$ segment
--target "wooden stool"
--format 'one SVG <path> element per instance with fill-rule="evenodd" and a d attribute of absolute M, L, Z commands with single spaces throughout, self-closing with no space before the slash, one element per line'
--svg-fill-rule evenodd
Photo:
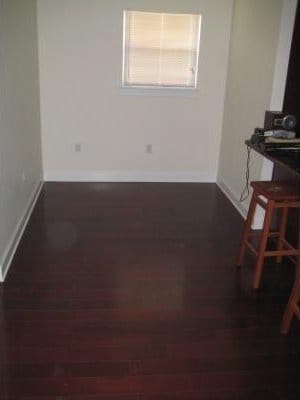
<path fill-rule="evenodd" d="M 257 258 L 254 272 L 253 287 L 255 289 L 259 288 L 263 267 L 264 257 L 276 257 L 276 262 L 281 262 L 283 256 L 297 256 L 293 261 L 296 261 L 300 251 L 292 246 L 285 238 L 287 219 L 289 208 L 300 208 L 300 190 L 294 185 L 283 182 L 278 183 L 272 182 L 255 181 L 250 184 L 253 188 L 253 193 L 248 213 L 243 232 L 241 244 L 236 263 L 237 266 L 241 266 L 244 258 L 246 246 L 255 254 Z M 251 226 L 257 204 L 260 205 L 265 211 L 262 233 L 251 232 Z M 275 232 L 270 232 L 273 215 L 276 209 L 281 209 L 281 216 L 279 224 L 279 231 Z M 277 250 L 271 250 L 267 251 L 267 242 L 269 237 L 277 238 Z M 248 238 L 261 235 L 258 251 L 253 245 Z"/>
<path fill-rule="evenodd" d="M 298 274 L 298 276 L 295 281 L 289 300 L 288 304 L 285 311 L 281 325 L 281 333 L 283 334 L 287 334 L 289 330 L 291 322 L 295 314 L 299 319 L 300 317 L 300 308 L 298 303 L 300 302 L 300 274 Z"/>

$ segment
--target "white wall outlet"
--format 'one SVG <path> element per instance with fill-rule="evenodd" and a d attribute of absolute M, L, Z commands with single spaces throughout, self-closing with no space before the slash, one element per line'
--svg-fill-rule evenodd
<path fill-rule="evenodd" d="M 26 174 L 24 170 L 22 172 L 22 183 L 25 184 L 26 180 Z"/>
<path fill-rule="evenodd" d="M 148 154 L 152 154 L 152 144 L 146 144 L 145 149 L 145 153 Z"/>
<path fill-rule="evenodd" d="M 81 152 L 82 148 L 81 143 L 75 143 L 75 152 Z"/>

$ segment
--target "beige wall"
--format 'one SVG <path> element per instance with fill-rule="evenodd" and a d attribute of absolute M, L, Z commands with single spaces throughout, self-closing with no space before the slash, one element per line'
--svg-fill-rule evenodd
<path fill-rule="evenodd" d="M 280 24 L 282 12 L 282 0 L 236 0 L 234 7 L 227 83 L 222 137 L 218 175 L 218 181 L 220 185 L 240 211 L 245 215 L 249 202 L 239 203 L 238 199 L 245 183 L 246 155 L 246 148 L 244 141 L 250 137 L 256 126 L 263 126 L 264 111 L 282 104 L 288 54 L 281 46 L 281 36 L 290 39 L 290 33 L 294 21 L 283 20 L 284 24 Z M 252 152 L 251 159 L 251 180 L 259 180 L 265 175 L 262 157 Z M 291 16 L 295 10 L 295 0 L 284 0 L 284 18 L 286 19 L 288 9 Z M 288 39 L 285 45 L 289 45 Z"/>
<path fill-rule="evenodd" d="M 131 0 L 106 0 L 102 1 L 88 0 L 38 0 L 38 6 L 43 153 L 46 180 L 189 180 L 215 181 L 216 177 L 226 81 L 227 63 L 231 18 L 232 0 L 153 0 L 149 1 Z M 121 88 L 122 40 L 122 11 L 127 8 L 140 10 L 199 13 L 203 14 L 199 74 L 199 88 L 195 91 L 154 91 L 130 92 Z M 154 152 L 150 155 L 145 153 L 145 144 L 152 144 Z M 80 143 L 83 149 L 80 153 L 74 151 L 75 143 Z"/>
<path fill-rule="evenodd" d="M 37 37 L 36 12 L 36 5 L 34 0 L 0 0 L 0 56 L 1 60 L 0 79 L 1 92 L 0 97 L 0 266 L 0 275 L 4 275 L 11 255 L 10 250 L 12 249 L 33 194 L 42 177 L 41 143 L 40 136 L 39 97 L 38 72 Z"/>

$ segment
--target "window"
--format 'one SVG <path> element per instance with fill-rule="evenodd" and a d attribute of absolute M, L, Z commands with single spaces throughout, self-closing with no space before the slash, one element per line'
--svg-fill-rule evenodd
<path fill-rule="evenodd" d="M 147 87 L 196 88 L 197 77 L 201 20 L 201 15 L 185 14 L 173 14 L 131 11 L 124 11 L 123 66 L 123 86 L 128 87 Z"/>

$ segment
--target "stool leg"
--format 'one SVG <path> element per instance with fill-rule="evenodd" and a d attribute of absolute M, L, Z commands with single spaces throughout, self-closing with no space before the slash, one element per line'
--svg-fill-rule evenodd
<path fill-rule="evenodd" d="M 242 264 L 244 258 L 246 246 L 246 241 L 248 238 L 251 228 L 251 226 L 256 207 L 257 196 L 257 192 L 256 194 L 255 190 L 252 196 L 248 211 L 246 220 L 244 226 L 239 252 L 236 261 L 236 266 L 240 267 Z"/>
<path fill-rule="evenodd" d="M 264 258 L 264 254 L 266 249 L 268 237 L 270 230 L 274 207 L 274 200 L 270 200 L 266 208 L 262 233 L 257 259 L 255 267 L 253 284 L 253 288 L 256 289 L 259 287 L 260 283 L 263 266 Z"/>
<path fill-rule="evenodd" d="M 282 213 L 280 221 L 279 232 L 279 236 L 278 240 L 279 240 L 277 248 L 278 251 L 280 251 L 283 249 L 283 245 L 282 241 L 285 237 L 287 221 L 288 213 L 288 207 L 284 207 L 282 210 Z M 276 257 L 276 262 L 278 263 L 282 262 L 283 255 L 280 256 L 280 255 Z"/>
<path fill-rule="evenodd" d="M 288 304 L 284 313 L 283 319 L 282 320 L 280 332 L 283 334 L 287 334 L 289 330 L 291 322 L 293 318 L 294 314 L 294 308 L 297 307 L 297 303 L 299 302 L 300 298 L 300 278 L 297 278 L 295 282 L 289 299 Z"/>

